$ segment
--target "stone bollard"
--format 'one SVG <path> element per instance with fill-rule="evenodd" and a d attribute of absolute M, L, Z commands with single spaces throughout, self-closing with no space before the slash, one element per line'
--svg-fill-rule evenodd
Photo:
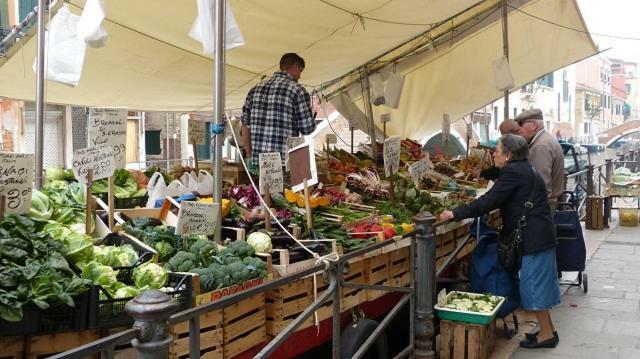
<path fill-rule="evenodd" d="M 426 212 L 422 212 L 417 214 L 414 218 L 417 233 L 416 236 L 416 247 L 415 310 L 415 345 L 414 354 L 415 358 L 435 358 L 435 351 L 434 341 L 435 337 L 434 316 L 434 302 L 436 286 L 436 265 L 435 217 L 430 213 Z"/>
<path fill-rule="evenodd" d="M 144 359 L 164 359 L 169 357 L 169 348 L 173 341 L 173 337 L 169 331 L 168 318 L 178 309 L 178 303 L 164 292 L 153 289 L 151 290 L 146 290 L 125 305 L 125 310 L 135 321 L 133 327 L 139 330 L 137 338 L 132 340 L 131 344 L 137 352 L 137 357 Z"/>

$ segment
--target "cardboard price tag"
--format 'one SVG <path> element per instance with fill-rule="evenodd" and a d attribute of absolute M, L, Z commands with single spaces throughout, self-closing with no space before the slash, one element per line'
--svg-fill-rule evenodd
<path fill-rule="evenodd" d="M 33 154 L 27 154 L 3 152 L 0 155 L 0 196 L 5 196 L 5 214 L 16 214 L 28 212 L 30 208 L 32 191 L 34 178 L 34 158 Z"/>
<path fill-rule="evenodd" d="M 326 137 L 326 143 L 331 144 L 337 144 L 337 135 L 335 134 L 327 134 Z"/>
<path fill-rule="evenodd" d="M 100 144 L 102 145 L 88 147 L 76 150 L 73 155 L 72 160 L 72 166 L 74 174 L 79 182 L 86 183 L 87 181 L 88 170 L 93 168 L 93 181 L 108 177 L 113 175 L 116 169 L 116 161 L 114 153 L 114 147 L 109 144 Z"/>
<path fill-rule="evenodd" d="M 409 168 L 409 172 L 416 187 L 418 187 L 421 179 L 424 175 L 426 173 L 434 168 L 433 163 L 428 159 L 423 159 L 413 164 Z"/>
<path fill-rule="evenodd" d="M 88 119 L 90 145 L 95 146 L 103 144 L 112 144 L 117 168 L 124 168 L 126 165 L 126 145 L 127 123 L 127 109 L 121 108 L 112 109 L 106 108 L 91 108 Z"/>
<path fill-rule="evenodd" d="M 189 234 L 202 234 L 209 235 L 213 234 L 217 225 L 214 211 L 219 211 L 219 204 L 213 203 L 206 203 L 191 201 L 182 201 L 180 204 L 180 209 L 178 215 L 178 222 L 176 228 L 176 235 Z"/>
<path fill-rule="evenodd" d="M 206 127 L 204 122 L 192 120 L 189 120 L 188 127 L 188 133 L 189 143 L 194 144 L 205 144 L 205 137 Z"/>
<path fill-rule="evenodd" d="M 293 192 L 298 192 L 304 190 L 304 179 L 307 179 L 307 186 L 312 186 L 318 184 L 318 177 L 314 151 L 313 150 L 314 146 L 312 141 L 298 146 L 288 151 L 288 154 L 290 162 L 295 164 L 295 166 L 290 166 L 290 173 L 292 188 Z"/>
<path fill-rule="evenodd" d="M 268 189 L 268 193 L 282 193 L 284 190 L 282 166 L 281 156 L 279 152 L 275 152 L 271 153 L 259 153 L 259 181 L 261 194 L 266 194 Z"/>
<path fill-rule="evenodd" d="M 385 175 L 388 177 L 398 172 L 399 168 L 400 161 L 401 143 L 401 138 L 398 136 L 392 136 L 385 140 L 384 144 L 383 157 L 384 161 Z"/>

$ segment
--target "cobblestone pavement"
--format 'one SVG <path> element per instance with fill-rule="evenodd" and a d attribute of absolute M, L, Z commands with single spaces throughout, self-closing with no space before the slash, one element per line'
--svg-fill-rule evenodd
<path fill-rule="evenodd" d="M 561 304 L 552 310 L 552 316 L 560 337 L 560 344 L 555 349 L 518 349 L 516 340 L 515 352 L 510 357 L 514 359 L 547 358 L 640 358 L 640 227 L 618 227 L 615 218 L 609 231 L 584 231 L 587 242 L 588 252 L 593 253 L 588 261 L 586 271 L 588 275 L 588 293 L 584 294 L 580 288 L 574 287 L 565 290 Z M 520 332 L 529 330 L 532 326 L 525 324 Z"/>

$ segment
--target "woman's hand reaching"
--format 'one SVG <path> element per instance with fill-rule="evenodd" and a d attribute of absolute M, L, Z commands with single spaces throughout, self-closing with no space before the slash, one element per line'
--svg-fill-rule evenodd
<path fill-rule="evenodd" d="M 439 221 L 444 221 L 455 218 L 454 217 L 454 215 L 452 211 L 446 210 L 442 212 L 439 217 Z"/>

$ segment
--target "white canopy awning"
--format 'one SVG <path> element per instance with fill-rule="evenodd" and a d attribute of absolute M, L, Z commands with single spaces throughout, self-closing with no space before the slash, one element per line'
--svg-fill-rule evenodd
<path fill-rule="evenodd" d="M 491 61 L 501 55 L 502 43 L 499 11 L 494 11 L 500 0 L 405 0 L 399 1 L 377 0 L 229 0 L 247 45 L 227 51 L 226 82 L 226 108 L 241 108 L 247 91 L 264 76 L 274 72 L 281 55 L 286 52 L 298 52 L 308 63 L 300 81 L 313 88 L 338 78 L 396 48 L 388 56 L 393 56 L 424 40 L 429 33 L 445 26 L 443 20 L 452 19 L 453 29 L 457 29 L 457 19 L 478 23 L 449 43 L 402 60 L 396 68 L 407 75 L 400 109 L 392 112 L 395 120 L 389 130 L 416 138 L 439 126 L 443 111 L 456 118 L 501 95 L 492 85 Z M 89 106 L 118 107 L 149 111 L 208 111 L 212 109 L 213 63 L 211 57 L 203 56 L 200 44 L 187 36 L 197 10 L 195 1 L 155 0 L 107 1 L 105 27 L 110 36 L 105 48 L 87 49 L 82 78 L 76 88 L 49 82 L 46 87 L 46 102 Z M 594 53 L 596 49 L 589 37 L 583 33 L 560 28 L 512 10 L 509 17 L 511 64 L 518 85 Z M 0 60 L 0 96 L 26 100 L 35 98 L 35 76 L 31 68 L 35 56 L 36 36 L 28 36 L 23 43 L 14 45 L 6 58 Z M 574 0 L 511 0 L 511 5 L 545 19 L 581 30 L 586 29 Z M 351 80 L 347 77 L 321 90 L 327 94 Z M 72 12 L 81 13 L 85 1 L 70 0 Z M 485 13 L 492 14 L 482 22 L 478 22 Z"/>

